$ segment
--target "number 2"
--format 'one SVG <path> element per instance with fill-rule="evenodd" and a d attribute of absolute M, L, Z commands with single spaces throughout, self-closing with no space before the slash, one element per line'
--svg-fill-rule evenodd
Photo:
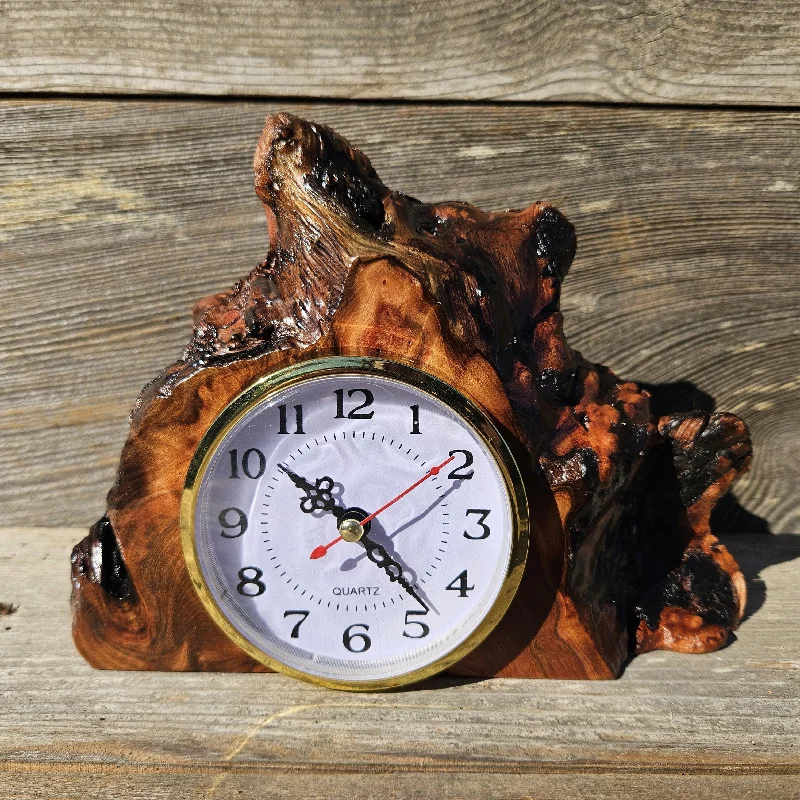
<path fill-rule="evenodd" d="M 464 472 L 473 462 L 473 456 L 471 452 L 467 450 L 453 450 L 448 453 L 452 457 L 459 453 L 464 456 L 464 460 L 462 464 L 454 469 L 449 473 L 448 478 L 452 480 L 465 480 L 472 479 L 474 475 L 474 470 L 469 470 L 468 472 Z"/>

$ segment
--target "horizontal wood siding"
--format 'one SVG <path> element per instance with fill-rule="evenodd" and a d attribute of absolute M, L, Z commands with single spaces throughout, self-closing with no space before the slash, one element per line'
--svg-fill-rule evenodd
<path fill-rule="evenodd" d="M 0 365 L 0 507 L 6 524 L 87 525 L 101 514 L 127 428 L 128 413 L 141 387 L 180 354 L 191 330 L 190 307 L 195 300 L 229 285 L 263 258 L 268 245 L 264 217 L 252 189 L 251 156 L 265 115 L 282 107 L 331 125 L 368 153 L 387 185 L 427 200 L 462 199 L 493 209 L 546 199 L 559 207 L 577 226 L 579 251 L 563 292 L 566 329 L 572 345 L 626 377 L 653 383 L 682 383 L 671 392 L 742 415 L 752 428 L 756 454 L 753 472 L 737 484 L 737 495 L 749 512 L 766 518 L 775 533 L 800 530 L 799 464 L 800 440 L 800 176 L 800 114 L 575 107 L 429 107 L 125 101 L 4 101 L 0 107 L 0 312 L 4 321 Z M 741 514 L 731 523 L 739 530 L 761 530 L 759 519 Z"/>
<path fill-rule="evenodd" d="M 800 798 L 800 458 L 800 14 L 796 3 L 777 0 L 463 1 L 448 4 L 403 0 L 233 0 L 223 3 L 0 0 L 0 513 L 0 629 L 0 800 L 144 798 L 151 800 L 267 798 L 597 798 L 601 800 L 744 797 L 793 800 Z M 756 448 L 753 470 L 722 503 L 713 523 L 741 567 L 749 587 L 745 619 L 731 647 L 702 657 L 656 652 L 632 660 L 619 681 L 592 682 L 435 679 L 409 691 L 367 695 L 336 693 L 277 675 L 94 672 L 76 653 L 70 635 L 69 550 L 102 513 L 128 427 L 127 416 L 141 387 L 178 356 L 190 335 L 192 302 L 232 284 L 264 257 L 268 244 L 264 216 L 252 189 L 251 158 L 265 115 L 284 109 L 332 126 L 367 153 L 386 185 L 428 201 L 462 199 L 492 210 L 550 200 L 577 225 L 579 253 L 564 286 L 565 329 L 572 345 L 623 376 L 652 384 L 655 403 L 734 411 L 748 421 Z"/>
<path fill-rule="evenodd" d="M 469 0 L 453 3 L 434 3 L 417 0 L 342 0 L 336 2 L 235 0 L 216 4 L 154 0 L 122 4 L 106 0 L 66 3 L 49 0 L 4 0 L 0 9 L 0 92 L 166 93 L 238 96 L 438 100 L 574 100 L 646 103 L 789 105 L 800 104 L 800 14 L 795 3 L 776 0 L 704 0 L 700 2 L 653 0 L 612 1 Z"/>

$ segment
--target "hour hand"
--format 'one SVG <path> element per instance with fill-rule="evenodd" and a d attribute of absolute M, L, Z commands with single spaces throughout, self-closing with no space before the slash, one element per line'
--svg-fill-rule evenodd
<path fill-rule="evenodd" d="M 301 510 L 305 513 L 310 514 L 316 511 L 336 512 L 338 508 L 332 494 L 334 483 L 333 479 L 328 476 L 317 478 L 313 483 L 299 475 L 283 464 L 277 466 L 287 475 L 297 488 L 301 489 L 305 494 L 300 503 Z"/>

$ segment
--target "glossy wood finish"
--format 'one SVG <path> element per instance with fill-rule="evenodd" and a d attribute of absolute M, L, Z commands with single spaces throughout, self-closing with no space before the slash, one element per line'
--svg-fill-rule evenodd
<path fill-rule="evenodd" d="M 793 3 L 718 2 L 544 3 L 284 2 L 77 4 L 7 0 L 0 13 L 0 327 L 0 510 L 9 529 L 0 533 L 0 601 L 20 607 L 0 624 L 0 798 L 237 798 L 268 793 L 270 797 L 612 798 L 739 797 L 795 800 L 800 787 L 797 595 L 800 516 L 798 497 L 800 319 L 800 184 L 798 180 L 798 17 Z M 652 652 L 632 660 L 618 682 L 439 681 L 402 695 L 336 696 L 275 675 L 95 672 L 76 653 L 69 634 L 66 564 L 71 546 L 100 514 L 128 430 L 127 415 L 142 385 L 186 345 L 194 299 L 223 289 L 261 260 L 267 247 L 262 216 L 252 200 L 249 161 L 265 116 L 283 109 L 332 125 L 369 154 L 387 184 L 431 201 L 459 197 L 491 210 L 547 199 L 561 209 L 580 231 L 580 249 L 565 286 L 566 330 L 572 345 L 621 374 L 654 384 L 660 404 L 732 410 L 748 421 L 756 452 L 754 468 L 719 507 L 714 521 L 748 581 L 748 608 L 735 645 L 705 656 Z M 68 92 L 62 99 L 13 99 L 13 92 Z M 590 105 L 531 104 L 517 99 L 588 100 Z M 453 103 L 460 98 L 510 98 L 515 104 Z M 176 93 L 152 104 L 135 99 L 142 92 Z M 754 104 L 751 110 L 713 109 L 721 104 Z M 342 100 L 299 104 L 298 95 Z M 739 536 L 730 531 L 770 532 L 781 535 Z M 83 530 L 29 530 L 31 524 Z"/>
<path fill-rule="evenodd" d="M 255 379 L 288 364 L 326 354 L 367 355 L 408 363 L 445 381 L 484 407 L 506 434 L 527 482 L 533 522 L 528 567 L 518 596 L 493 635 L 452 669 L 459 675 L 604 679 L 616 675 L 632 649 L 704 652 L 723 647 L 745 608 L 744 580 L 734 560 L 710 533 L 710 513 L 737 475 L 748 469 L 752 450 L 746 427 L 735 415 L 694 411 L 651 412 L 647 391 L 582 358 L 566 344 L 559 304 L 562 283 L 574 258 L 576 244 L 573 226 L 553 207 L 539 202 L 521 211 L 488 214 L 464 203 L 425 204 L 384 187 L 367 158 L 328 128 L 286 113 L 268 118 L 254 158 L 255 187 L 267 217 L 271 247 L 266 259 L 241 282 L 195 305 L 193 337 L 180 359 L 146 387 L 134 408 L 131 431 L 109 499 L 109 512 L 73 552 L 74 635 L 80 651 L 96 666 L 109 668 L 230 670 L 257 668 L 219 630 L 200 606 L 183 564 L 179 531 L 179 498 L 192 455 L 217 414 Z"/>

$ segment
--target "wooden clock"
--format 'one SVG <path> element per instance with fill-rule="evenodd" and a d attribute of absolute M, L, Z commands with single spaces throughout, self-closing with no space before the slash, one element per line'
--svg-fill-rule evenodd
<path fill-rule="evenodd" d="M 255 186 L 267 216 L 271 252 L 246 279 L 194 307 L 195 333 L 181 358 L 145 388 L 136 404 L 107 512 L 72 553 L 74 639 L 79 650 L 95 667 L 115 669 L 280 671 L 339 689 L 377 689 L 403 685 L 444 670 L 465 676 L 612 678 L 631 654 L 658 648 L 703 653 L 724 646 L 745 608 L 744 580 L 733 558 L 710 532 L 712 506 L 751 461 L 747 426 L 733 414 L 693 412 L 654 417 L 646 391 L 572 351 L 563 336 L 559 292 L 575 253 L 574 228 L 556 209 L 539 202 L 522 211 L 487 213 L 464 203 L 425 204 L 384 187 L 365 156 L 328 128 L 283 113 L 268 119 L 255 155 Z"/>

